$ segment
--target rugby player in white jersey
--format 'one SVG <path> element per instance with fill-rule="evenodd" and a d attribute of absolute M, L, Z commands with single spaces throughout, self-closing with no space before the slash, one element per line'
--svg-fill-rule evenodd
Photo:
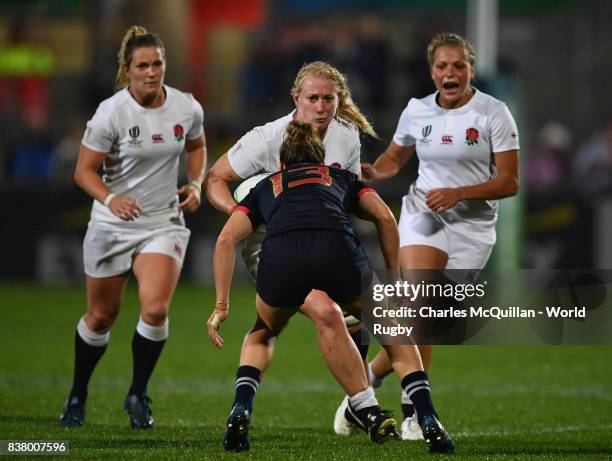
<path fill-rule="evenodd" d="M 118 56 L 119 64 L 114 96 L 102 102 L 88 124 L 81 145 L 74 179 L 78 185 L 94 199 L 90 220 L 84 242 L 84 264 L 87 286 L 87 312 L 78 322 L 75 340 L 75 366 L 72 388 L 58 424 L 66 428 L 84 424 L 88 383 L 96 365 L 106 349 L 112 325 L 118 314 L 129 272 L 133 273 L 138 283 L 140 304 L 140 315 L 132 341 L 133 375 L 124 403 L 132 428 L 148 429 L 154 425 L 154 421 L 146 391 L 148 382 L 168 336 L 168 309 L 178 280 L 190 234 L 184 223 L 183 212 L 195 212 L 201 205 L 201 187 L 206 161 L 202 106 L 190 95 L 164 85 L 166 60 L 164 47 L 159 37 L 133 25 L 125 34 Z M 177 190 L 180 156 L 185 151 L 188 183 Z M 100 177 L 97 170 L 103 166 L 104 176 Z"/>
<path fill-rule="evenodd" d="M 325 164 L 348 170 L 356 174 L 360 173 L 360 144 L 358 128 L 372 136 L 376 135 L 372 127 L 353 102 L 345 77 L 336 69 L 327 63 L 318 61 L 303 65 L 297 75 L 291 93 L 296 109 L 289 114 L 275 121 L 255 128 L 246 134 L 216 162 L 208 174 L 205 183 L 205 190 L 209 202 L 218 209 L 228 214 L 232 213 L 236 204 L 228 188 L 229 184 L 262 172 L 272 173 L 281 169 L 279 151 L 288 125 L 293 119 L 311 124 L 316 128 L 325 148 Z M 353 396 L 369 388 L 366 373 L 358 352 L 345 327 L 341 311 L 323 291 L 313 290 L 301 307 L 301 312 L 313 320 L 317 326 L 319 344 L 327 364 L 348 395 Z M 258 316 L 253 328 L 245 336 L 240 358 L 240 366 L 237 373 L 236 393 L 252 389 L 249 408 L 262 375 L 271 362 L 276 336 Z M 255 278 L 259 253 L 265 230 L 260 228 L 247 243 L 242 254 L 251 275 Z M 367 345 L 361 345 L 359 326 L 353 334 L 355 341 L 364 357 L 367 352 Z M 226 309 L 228 300 L 217 300 L 217 307 L 220 311 Z"/>
<path fill-rule="evenodd" d="M 400 265 L 404 271 L 412 269 L 462 269 L 477 272 L 485 267 L 496 240 L 495 226 L 498 212 L 498 199 L 516 195 L 519 187 L 519 144 L 516 124 L 510 112 L 504 103 L 474 88 L 471 83 L 475 75 L 475 51 L 465 38 L 453 33 L 445 33 L 434 37 L 427 50 L 431 74 L 437 91 L 422 99 L 412 98 L 401 115 L 393 140 L 373 164 L 362 164 L 362 177 L 365 182 L 382 180 L 395 176 L 415 151 L 419 159 L 418 179 L 411 184 L 403 201 L 399 224 L 400 240 Z M 402 399 L 403 420 L 401 437 L 406 440 L 423 438 L 410 397 L 403 392 Z M 392 369 L 387 355 L 383 349 L 368 367 L 370 380 L 376 388 Z M 351 430 L 344 417 L 345 400 L 338 410 L 335 423 L 336 432 L 346 436 Z M 421 356 L 426 370 L 431 358 L 431 345 L 419 345 Z"/>

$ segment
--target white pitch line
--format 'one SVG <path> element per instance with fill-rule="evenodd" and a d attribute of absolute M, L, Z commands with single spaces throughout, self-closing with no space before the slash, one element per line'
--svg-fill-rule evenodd
<path fill-rule="evenodd" d="M 514 430 L 502 429 L 478 431 L 452 431 L 453 436 L 464 438 L 486 436 L 514 436 L 534 434 L 551 434 L 588 431 L 603 432 L 610 430 L 612 430 L 612 424 L 606 424 L 608 425 L 595 426 L 591 425 L 575 426 L 567 426 L 551 427 L 528 430 Z"/>

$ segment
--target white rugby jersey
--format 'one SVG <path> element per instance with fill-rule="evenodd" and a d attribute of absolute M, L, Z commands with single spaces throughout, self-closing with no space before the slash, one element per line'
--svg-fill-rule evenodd
<path fill-rule="evenodd" d="M 410 193 L 418 199 L 419 208 L 423 209 L 425 192 L 435 188 L 458 187 L 479 184 L 492 179 L 497 174 L 492 160 L 492 154 L 506 151 L 519 149 L 518 131 L 514 120 L 506 104 L 475 89 L 475 93 L 466 105 L 456 109 L 444 109 L 436 103 L 437 92 L 421 99 L 412 98 L 402 113 L 393 139 L 395 143 L 401 146 L 415 146 L 419 162 L 418 178 Z M 497 215 L 497 200 L 469 200 L 461 202 L 455 206 L 457 212 L 466 211 L 477 211 Z"/>
<path fill-rule="evenodd" d="M 255 128 L 247 133 L 233 146 L 228 150 L 228 160 L 233 170 L 242 178 L 247 178 L 257 173 L 266 172 L 272 173 L 280 170 L 280 147 L 284 139 L 286 128 L 293 119 L 295 111 L 277 120 Z M 357 127 L 353 124 L 340 119 L 335 118 L 330 122 L 323 140 L 325 148 L 325 164 L 348 170 L 356 174 L 360 175 L 360 150 L 361 146 Z"/>
<path fill-rule="evenodd" d="M 189 94 L 164 85 L 166 99 L 161 107 L 150 109 L 144 108 L 135 101 L 126 87 L 101 103 L 92 119 L 88 122 L 82 144 L 95 151 L 107 154 L 104 164 L 103 182 L 117 195 L 129 195 L 138 199 L 142 210 L 141 215 L 135 221 L 127 223 L 114 215 L 101 203 L 94 201 L 91 218 L 97 222 L 128 225 L 132 227 L 145 227 L 182 218 L 177 206 L 178 200 L 176 192 L 180 155 L 184 151 L 186 139 L 197 139 L 203 132 L 203 111 L 201 105 Z"/>

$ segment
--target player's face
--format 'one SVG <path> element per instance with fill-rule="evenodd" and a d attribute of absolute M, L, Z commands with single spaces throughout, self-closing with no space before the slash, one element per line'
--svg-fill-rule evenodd
<path fill-rule="evenodd" d="M 147 101 L 155 98 L 162 90 L 165 72 L 165 60 L 161 49 L 157 47 L 142 47 L 134 49 L 130 65 L 125 69 L 129 82 L 130 91 L 139 102 Z"/>
<path fill-rule="evenodd" d="M 298 94 L 293 96 L 296 107 L 296 114 L 295 118 L 299 121 L 311 124 L 320 132 L 324 132 L 335 115 L 339 102 L 337 89 L 334 82 L 331 80 L 312 75 L 305 78 Z"/>
<path fill-rule="evenodd" d="M 457 108 L 462 106 L 468 102 L 472 95 L 470 84 L 471 79 L 474 77 L 474 68 L 466 58 L 463 48 L 458 46 L 441 46 L 435 50 L 433 65 L 431 71 L 431 75 L 439 94 L 439 104 L 445 108 Z"/>

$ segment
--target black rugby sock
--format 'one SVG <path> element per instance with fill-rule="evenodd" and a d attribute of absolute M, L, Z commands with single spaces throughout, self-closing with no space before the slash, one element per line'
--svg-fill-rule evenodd
<path fill-rule="evenodd" d="M 150 340 L 142 336 L 136 331 L 134 334 L 132 342 L 133 368 L 133 374 L 132 383 L 127 394 L 145 394 L 148 383 L 157 362 L 167 340 L 156 341 Z"/>
<path fill-rule="evenodd" d="M 365 360 L 367 357 L 369 346 L 369 335 L 367 331 L 362 326 L 359 330 L 350 334 L 350 336 L 355 343 L 358 349 L 363 360 Z"/>
<path fill-rule="evenodd" d="M 432 402 L 427 373 L 423 371 L 416 371 L 407 375 L 402 379 L 401 384 L 403 390 L 411 400 L 413 402 L 419 422 L 420 422 L 423 417 L 432 415 L 437 416 Z"/>
<path fill-rule="evenodd" d="M 402 403 L 401 406 L 402 412 L 404 419 L 408 418 L 413 416 L 415 412 L 415 409 L 413 404 L 408 404 Z"/>
<path fill-rule="evenodd" d="M 236 388 L 235 399 L 233 405 L 237 403 L 241 403 L 245 404 L 250 413 L 252 412 L 253 400 L 259 384 L 261 380 L 261 372 L 258 368 L 247 365 L 243 365 L 238 367 L 236 378 Z"/>
<path fill-rule="evenodd" d="M 72 388 L 70 392 L 70 396 L 76 396 L 81 400 L 86 400 L 87 396 L 88 383 L 97 364 L 107 348 L 107 344 L 100 346 L 92 346 L 86 343 L 81 337 L 77 331 L 75 337 L 75 364 Z"/>

